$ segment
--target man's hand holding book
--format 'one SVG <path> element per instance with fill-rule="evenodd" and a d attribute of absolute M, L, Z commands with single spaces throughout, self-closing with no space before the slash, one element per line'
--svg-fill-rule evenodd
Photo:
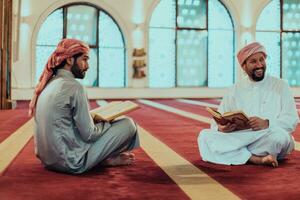
<path fill-rule="evenodd" d="M 269 120 L 265 119 L 262 119 L 258 117 L 250 117 L 249 120 L 248 125 L 249 123 L 250 128 L 254 131 L 256 131 L 266 129 L 269 127 Z"/>
<path fill-rule="evenodd" d="M 240 130 L 251 129 L 254 131 L 262 130 L 268 128 L 269 126 L 269 120 L 258 118 L 260 117 L 248 117 L 243 111 L 227 112 L 222 115 L 222 114 L 215 110 L 207 107 L 206 110 L 211 114 L 213 118 L 216 122 L 218 126 L 218 130 L 221 132 L 227 133 Z"/>
<path fill-rule="evenodd" d="M 228 122 L 230 123 L 224 124 L 226 125 L 217 124 L 218 126 L 218 131 L 226 133 L 229 133 L 235 131 L 237 126 L 236 124 L 232 123 Z"/>

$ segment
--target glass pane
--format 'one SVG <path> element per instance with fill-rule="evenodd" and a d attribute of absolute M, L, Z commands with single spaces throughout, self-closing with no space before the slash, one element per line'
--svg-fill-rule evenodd
<path fill-rule="evenodd" d="M 175 26 L 176 8 L 176 4 L 175 0 L 161 0 L 156 7 L 152 14 L 150 22 L 150 27 L 174 28 Z"/>
<path fill-rule="evenodd" d="M 274 32 L 256 32 L 256 41 L 260 42 L 261 44 L 265 46 L 267 53 L 267 58 L 266 62 L 267 66 L 267 73 L 276 77 L 280 77 L 280 33 Z"/>
<path fill-rule="evenodd" d="M 35 83 L 37 83 L 39 79 L 41 74 L 44 69 L 49 57 L 54 51 L 56 49 L 56 45 L 54 46 L 41 46 L 37 45 L 36 48 L 35 65 L 36 70 L 35 73 Z"/>
<path fill-rule="evenodd" d="M 207 32 L 205 31 L 183 30 L 177 32 L 177 86 L 207 86 Z"/>
<path fill-rule="evenodd" d="M 166 88 L 175 86 L 175 30 L 171 29 L 154 28 L 150 28 L 149 31 L 149 87 L 154 88 Z"/>
<path fill-rule="evenodd" d="M 223 5 L 223 4 L 218 1 L 208 1 L 209 5 L 208 18 L 208 27 L 209 29 L 213 29 L 232 30 L 233 28 L 233 24 L 229 14 L 227 10 Z"/>
<path fill-rule="evenodd" d="M 99 87 L 124 87 L 125 85 L 125 66 L 124 49 L 122 48 L 99 48 Z"/>
<path fill-rule="evenodd" d="M 299 50 L 300 42 L 300 33 L 283 33 L 282 36 L 282 56 L 283 62 L 282 66 L 283 78 L 287 80 L 291 86 L 300 86 L 300 67 L 299 69 L 300 61 L 300 48 Z"/>
<path fill-rule="evenodd" d="M 209 30 L 209 35 L 208 40 L 209 38 L 208 57 L 208 87 L 224 87 L 231 86 L 234 81 L 234 62 L 233 43 L 234 45 L 233 36 L 233 31 L 219 30 Z"/>
<path fill-rule="evenodd" d="M 96 45 L 97 23 L 97 9 L 93 7 L 89 6 L 71 6 L 67 8 L 67 37 L 70 38 L 75 38 L 84 41 L 90 45 Z"/>
<path fill-rule="evenodd" d="M 63 14 L 62 9 L 58 9 L 49 15 L 43 23 L 39 31 L 37 39 L 37 45 L 57 45 L 62 38 L 63 36 Z"/>
<path fill-rule="evenodd" d="M 178 12 L 177 21 L 178 27 L 200 28 L 206 28 L 206 0 L 179 0 L 178 3 Z"/>
<path fill-rule="evenodd" d="M 124 47 L 124 43 L 123 39 L 122 34 L 118 26 L 111 17 L 103 12 L 100 11 L 99 20 L 99 47 L 119 47 L 123 48 Z"/>
<path fill-rule="evenodd" d="M 232 85 L 234 81 L 235 70 L 234 57 L 235 59 L 234 50 L 234 41 L 233 24 L 229 14 L 227 10 L 221 2 L 217 1 L 209 1 L 208 24 L 208 31 L 209 35 L 208 40 L 209 40 L 208 53 L 208 87 L 226 87 Z"/>
<path fill-rule="evenodd" d="M 125 77 L 125 83 L 124 87 L 128 87 L 128 52 L 126 52 L 124 53 L 125 59 L 124 63 L 125 62 L 124 68 L 125 66 L 125 74 L 124 79 Z"/>
<path fill-rule="evenodd" d="M 279 31 L 280 29 L 280 0 L 272 0 L 262 11 L 258 19 L 256 27 L 257 30 L 266 30 L 271 31 L 271 30 L 275 31 Z M 271 19 L 273 20 L 270 20 Z"/>
<path fill-rule="evenodd" d="M 283 3 L 283 29 L 286 30 L 300 30 L 300 1 L 298 0 L 284 0 Z"/>
<path fill-rule="evenodd" d="M 94 49 L 90 49 L 89 56 L 89 68 L 85 75 L 84 79 L 78 79 L 79 82 L 86 86 L 95 87 L 97 87 L 97 70 L 98 66 L 97 61 L 97 49 L 93 48 Z"/>

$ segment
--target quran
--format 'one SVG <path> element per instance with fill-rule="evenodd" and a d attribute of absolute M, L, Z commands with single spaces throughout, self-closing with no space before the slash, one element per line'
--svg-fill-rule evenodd
<path fill-rule="evenodd" d="M 248 124 L 249 120 L 248 116 L 242 111 L 226 112 L 223 115 L 217 111 L 211 108 L 207 107 L 206 108 L 206 109 L 212 116 L 216 122 L 217 123 L 221 125 L 226 125 L 227 123 L 231 123 L 236 124 L 236 131 L 239 130 L 249 129 L 250 127 Z"/>
<path fill-rule="evenodd" d="M 106 105 L 102 106 L 91 113 L 92 117 L 94 120 L 95 121 L 111 121 L 116 118 L 130 112 L 139 108 L 139 105 L 131 101 L 113 101 L 115 102 L 111 102 Z"/>

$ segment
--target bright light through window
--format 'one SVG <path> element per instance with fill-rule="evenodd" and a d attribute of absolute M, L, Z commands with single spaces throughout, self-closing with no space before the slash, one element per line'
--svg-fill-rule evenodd
<path fill-rule="evenodd" d="M 234 81 L 234 44 L 233 23 L 227 10 L 221 2 L 217 1 L 195 0 L 188 1 L 180 0 L 161 0 L 156 7 L 151 18 L 149 30 L 149 83 L 150 87 L 159 87 L 163 88 L 172 87 L 198 87 L 202 86 L 215 87 L 224 87 L 232 85 Z M 176 17 L 176 3 L 178 12 Z M 207 1 L 209 3 L 207 12 Z"/>
<path fill-rule="evenodd" d="M 258 19 L 257 24 L 256 40 L 262 43 L 266 48 L 268 54 L 267 63 L 267 73 L 271 74 L 275 76 L 280 77 L 287 80 L 291 86 L 300 86 L 300 72 L 299 68 L 300 60 L 300 52 L 299 48 L 300 40 L 300 2 L 297 0 L 287 0 L 283 1 L 277 0 L 272 0 L 263 10 Z M 281 16 L 281 10 L 282 8 L 282 25 L 280 20 Z M 267 20 L 272 19 L 274 20 Z"/>
<path fill-rule="evenodd" d="M 69 38 L 75 38 L 83 41 L 90 45 L 90 50 L 89 69 L 84 79 L 78 81 L 87 86 L 109 88 L 121 88 L 127 86 L 127 74 L 126 51 L 122 32 L 113 18 L 101 9 L 87 5 L 70 5 L 56 10 L 48 16 L 42 25 L 39 31 L 36 46 L 36 60 L 35 58 L 36 68 L 35 81 L 37 82 L 48 58 L 55 49 L 57 44 L 63 37 L 65 35 Z"/>

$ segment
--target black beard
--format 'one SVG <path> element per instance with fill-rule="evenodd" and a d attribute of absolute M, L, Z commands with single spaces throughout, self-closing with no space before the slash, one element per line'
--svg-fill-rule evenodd
<path fill-rule="evenodd" d="M 82 79 L 85 77 L 85 73 L 84 72 L 80 70 L 79 65 L 78 67 L 77 63 L 75 59 L 74 63 L 71 68 L 71 71 L 75 77 L 75 78 Z"/>
<path fill-rule="evenodd" d="M 265 73 L 265 68 L 263 68 L 263 75 L 259 77 L 255 75 L 255 73 L 256 69 L 252 71 L 251 76 L 252 80 L 258 82 L 264 79 Z"/>

